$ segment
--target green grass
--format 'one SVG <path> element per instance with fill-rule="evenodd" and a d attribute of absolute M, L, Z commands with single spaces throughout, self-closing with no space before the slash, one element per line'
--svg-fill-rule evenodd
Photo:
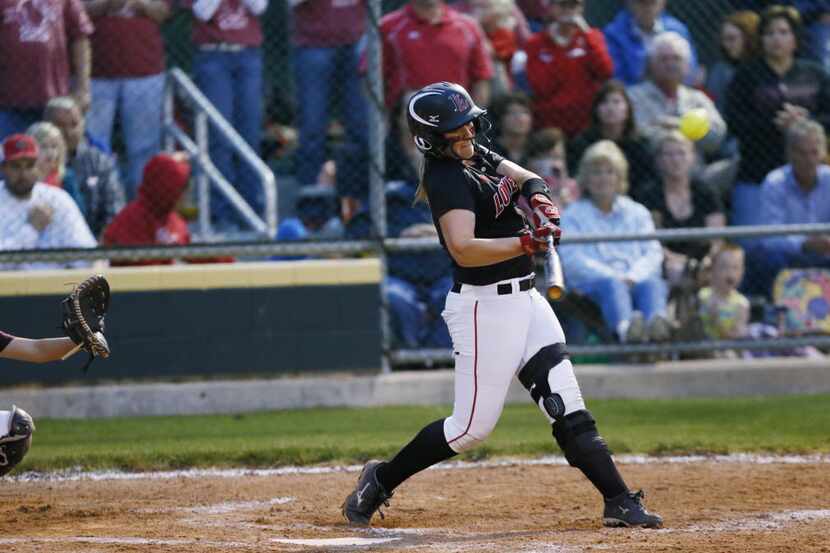
<path fill-rule="evenodd" d="M 450 414 L 450 406 L 438 407 L 398 407 L 351 409 L 318 409 L 256 413 L 239 415 L 120 418 L 85 420 L 37 420 L 33 447 L 18 470 L 50 470 L 75 467 L 90 469 L 116 468 L 138 470 L 215 466 L 261 467 L 296 464 L 359 462 L 372 457 L 392 455 L 425 424 Z M 676 454 L 750 452 L 794 453 L 830 452 L 830 395 L 763 398 L 643 400 L 596 400 L 588 402 L 602 433 L 615 453 Z M 557 453 L 549 429 L 535 405 L 508 405 L 495 432 L 483 445 L 461 457 L 465 459 L 478 459 L 494 456 L 534 456 Z"/>

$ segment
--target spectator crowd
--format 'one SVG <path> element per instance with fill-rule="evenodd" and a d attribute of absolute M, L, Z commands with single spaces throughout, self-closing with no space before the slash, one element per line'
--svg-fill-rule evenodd
<path fill-rule="evenodd" d="M 384 97 L 373 99 L 367 91 L 367 6 L 365 0 L 290 0 L 284 14 L 262 0 L 2 0 L 0 31 L 0 137 L 3 141 L 0 190 L 0 249 L 92 248 L 98 245 L 185 244 L 192 238 L 179 208 L 190 196 L 191 161 L 182 153 L 162 152 L 162 121 L 167 63 L 164 27 L 176 16 L 190 19 L 193 82 L 245 141 L 277 171 L 281 197 L 297 198 L 275 236 L 277 240 L 364 238 L 371 234 L 368 205 L 369 114 L 373 101 L 385 113 L 386 189 L 390 236 L 432 236 L 434 232 L 428 213 L 408 202 L 418 183 L 420 158 L 406 127 L 403 107 L 413 91 L 436 80 L 461 83 L 488 113 L 492 147 L 546 178 L 561 207 L 564 233 L 623 233 L 675 228 L 830 222 L 830 181 L 826 134 L 830 121 L 830 1 L 782 0 L 778 3 L 734 0 L 718 24 L 716 60 L 701 55 L 710 49 L 663 0 L 621 0 L 617 13 L 601 28 L 587 20 L 584 0 L 409 0 L 384 14 L 379 23 Z M 694 320 L 709 337 L 741 337 L 749 333 L 750 297 L 770 297 L 776 273 L 788 267 L 830 268 L 830 236 L 780 236 L 752 240 L 563 244 L 561 250 L 568 287 L 596 304 L 606 331 L 621 342 L 669 340 Z M 448 338 L 440 316 L 440 300 L 453 283 L 447 262 L 429 253 L 401 253 L 391 256 L 387 290 L 398 342 L 405 347 L 448 347 Z M 224 135 L 209 128 L 209 152 L 212 163 L 256 213 L 263 211 L 264 197 L 257 175 L 242 161 Z M 264 51 L 263 19 L 289 15 L 291 67 L 270 79 L 292 82 L 293 99 L 273 94 Z M 246 224 L 223 194 L 210 193 L 212 227 L 231 234 Z M 706 133 L 692 137 L 680 132 L 683 116 L 692 111 L 705 114 Z M 60 265 L 1 266 L 17 269 Z"/>

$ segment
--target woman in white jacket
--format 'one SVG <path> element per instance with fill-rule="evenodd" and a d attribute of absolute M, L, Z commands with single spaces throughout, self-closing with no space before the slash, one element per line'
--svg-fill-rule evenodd
<path fill-rule="evenodd" d="M 560 253 L 569 287 L 589 297 L 599 305 L 606 325 L 623 342 L 641 341 L 648 336 L 655 340 L 669 339 L 670 325 L 666 318 L 667 286 L 661 275 L 663 256 L 660 243 L 654 239 L 649 241 L 599 242 L 561 246 Z M 591 146 L 585 153 L 580 164 L 577 179 L 582 189 L 583 198 L 569 206 L 561 215 L 562 228 L 568 235 L 597 233 L 612 234 L 655 231 L 653 221 L 647 208 L 626 196 L 628 185 L 628 164 L 621 150 L 612 141 L 602 140 Z"/>

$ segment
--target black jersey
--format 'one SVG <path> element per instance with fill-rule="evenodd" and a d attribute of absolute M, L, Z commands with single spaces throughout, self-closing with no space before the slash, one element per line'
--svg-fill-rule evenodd
<path fill-rule="evenodd" d="M 524 217 L 514 202 L 520 189 L 513 180 L 498 175 L 492 166 L 478 155 L 468 162 L 456 160 L 427 158 L 423 178 L 432 214 L 433 221 L 439 236 L 440 243 L 449 254 L 439 223 L 440 217 L 450 210 L 461 209 L 474 212 L 476 216 L 474 236 L 478 238 L 501 238 L 518 236 L 525 227 Z M 460 267 L 453 258 L 454 275 L 457 282 L 475 285 L 484 285 L 529 274 L 532 270 L 532 260 L 523 253 L 513 258 L 492 265 L 477 267 Z"/>

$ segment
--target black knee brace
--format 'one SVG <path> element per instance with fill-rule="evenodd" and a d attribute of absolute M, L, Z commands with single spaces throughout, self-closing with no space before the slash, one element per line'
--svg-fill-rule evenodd
<path fill-rule="evenodd" d="M 525 365 L 518 374 L 519 380 L 528 391 L 536 404 L 540 404 L 540 399 L 545 410 L 551 418 L 557 419 L 563 416 L 565 411 L 564 401 L 560 395 L 552 392 L 549 385 L 548 377 L 550 370 L 569 356 L 564 343 L 560 343 L 547 346 L 538 351 Z"/>
<path fill-rule="evenodd" d="M 571 466 L 578 467 L 585 458 L 599 452 L 611 455 L 607 445 L 597 431 L 595 421 L 588 410 L 581 410 L 569 414 L 553 422 L 553 435 Z"/>

